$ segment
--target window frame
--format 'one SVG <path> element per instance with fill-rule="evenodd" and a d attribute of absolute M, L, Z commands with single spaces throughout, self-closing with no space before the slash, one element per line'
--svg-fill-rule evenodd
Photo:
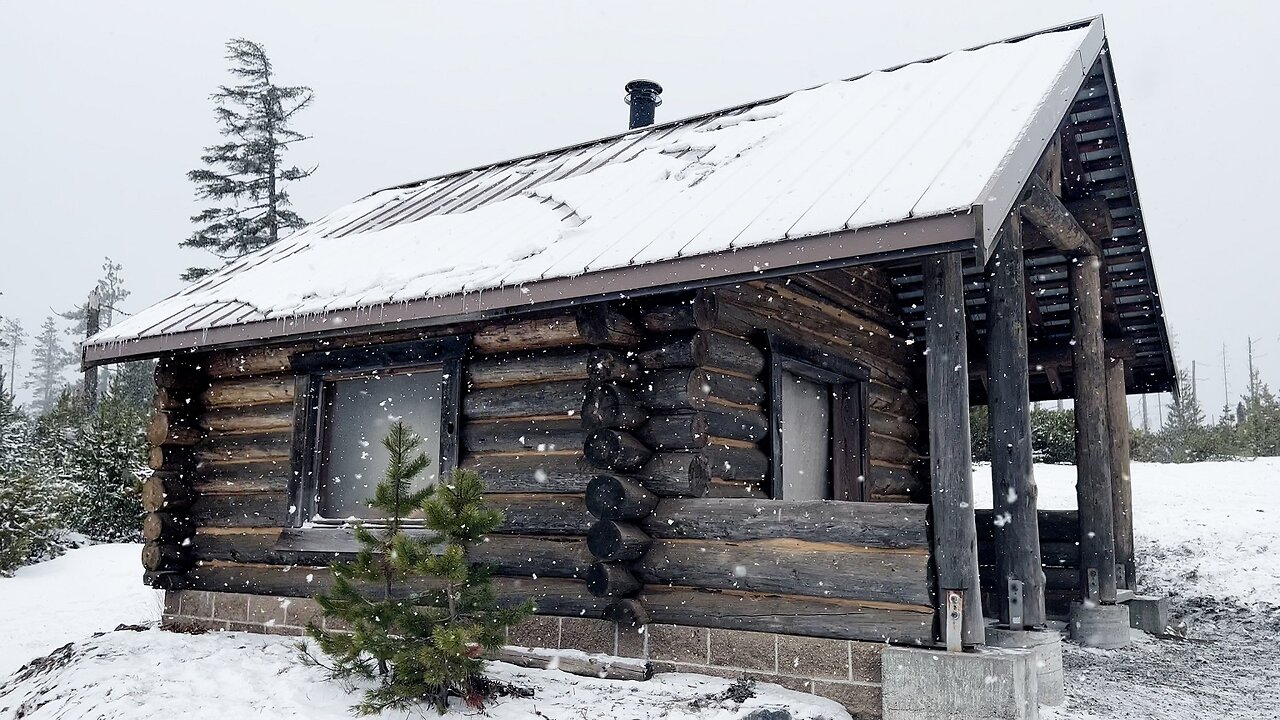
<path fill-rule="evenodd" d="M 444 478 L 456 467 L 459 454 L 462 359 L 469 344 L 467 336 L 451 336 L 362 347 L 311 351 L 294 354 L 291 359 L 295 385 L 293 441 L 291 447 L 291 473 L 289 489 L 289 527 L 340 528 L 349 521 L 328 519 L 317 522 L 319 472 L 324 453 L 323 434 L 327 427 L 324 416 L 325 388 L 329 383 L 361 377 L 373 372 L 442 369 L 439 448 L 426 448 L 428 455 L 437 466 L 439 477 Z M 380 522 L 375 519 L 367 519 L 362 523 L 376 527 Z"/>
<path fill-rule="evenodd" d="M 783 453 L 781 418 L 782 414 L 784 371 L 830 386 L 833 406 L 828 440 L 831 459 L 830 495 L 832 500 L 855 502 L 863 502 L 869 499 L 866 479 L 869 472 L 868 386 L 870 378 L 869 370 L 859 364 L 770 333 L 768 339 L 770 363 L 769 373 L 770 391 L 769 413 L 770 433 L 770 498 L 785 500 L 782 471 Z M 849 428 L 849 417 L 859 417 L 856 428 Z M 853 452 L 849 452 L 849 444 L 857 445 Z"/>

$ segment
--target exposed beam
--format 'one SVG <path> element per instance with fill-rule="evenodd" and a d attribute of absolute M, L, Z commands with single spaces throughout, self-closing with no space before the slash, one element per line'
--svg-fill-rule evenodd
<path fill-rule="evenodd" d="M 1107 388 L 1109 411 L 1108 422 L 1110 433 L 1113 522 L 1115 528 L 1116 576 L 1117 584 L 1131 590 L 1137 590 L 1134 534 L 1132 513 L 1133 509 L 1130 473 L 1130 426 L 1126 394 L 1126 363 L 1122 360 L 1115 359 L 1107 361 Z"/>
<path fill-rule="evenodd" d="M 1099 256 L 1098 246 L 1063 203 L 1050 191 L 1039 177 L 1033 175 L 1029 181 L 1019 206 L 1020 213 L 1045 236 L 1056 249 L 1070 256 Z"/>

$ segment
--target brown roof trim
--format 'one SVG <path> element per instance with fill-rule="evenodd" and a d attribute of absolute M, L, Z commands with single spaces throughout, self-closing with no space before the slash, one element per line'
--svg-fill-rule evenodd
<path fill-rule="evenodd" d="M 972 209 L 951 214 L 905 220 L 894 224 L 785 240 L 707 255 L 690 256 L 643 265 L 616 268 L 573 277 L 552 278 L 528 284 L 363 308 L 253 322 L 84 346 L 82 363 L 84 367 L 155 356 L 180 350 L 240 347 L 269 340 L 297 339 L 306 336 L 334 336 L 358 331 L 415 327 L 486 318 L 498 314 L 536 311 L 613 297 L 652 294 L 690 286 L 706 286 L 821 267 L 863 263 L 895 255 L 916 254 L 923 248 L 936 252 L 971 246 L 975 236 L 975 218 Z"/>

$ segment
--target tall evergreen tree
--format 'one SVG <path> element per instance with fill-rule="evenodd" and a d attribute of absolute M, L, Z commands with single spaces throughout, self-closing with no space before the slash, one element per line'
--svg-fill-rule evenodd
<path fill-rule="evenodd" d="M 131 294 L 126 288 L 122 272 L 122 265 L 106 257 L 102 268 L 103 274 L 96 284 L 100 310 L 99 320 L 101 328 L 109 327 L 112 323 L 114 314 L 121 302 Z M 63 318 L 72 322 L 72 326 L 67 330 L 68 334 L 78 339 L 84 339 L 86 335 L 87 306 L 82 304 L 60 314 Z"/>
<path fill-rule="evenodd" d="M 53 409 L 64 383 L 61 372 L 75 360 L 74 355 L 64 347 L 56 320 L 50 315 L 42 325 L 40 334 L 36 338 L 32 349 L 31 364 L 27 381 L 23 386 L 35 391 L 33 406 L 40 414 Z"/>
<path fill-rule="evenodd" d="M 418 450 L 422 441 L 401 422 L 396 422 L 382 442 L 390 454 L 390 464 L 370 506 L 384 510 L 388 525 L 382 533 L 359 525 L 354 532 L 361 548 L 353 562 L 333 565 L 333 590 L 316 598 L 327 616 L 341 619 L 352 632 L 328 632 L 312 623 L 307 632 L 333 664 L 328 664 L 303 650 L 303 661 L 324 666 L 336 679 L 362 678 L 376 683 L 353 710 L 366 715 L 389 709 L 407 709 L 426 702 L 445 714 L 450 695 L 463 697 L 471 706 L 480 706 L 485 695 L 481 655 L 504 644 L 506 626 L 517 624 L 532 611 L 530 603 L 511 609 L 499 609 L 487 567 L 469 564 L 466 551 L 502 524 L 502 515 L 483 505 L 483 484 L 478 474 L 456 470 L 448 483 L 413 492 L 411 482 L 429 463 Z M 404 531 L 403 518 L 420 509 L 430 537 L 412 536 Z"/>
<path fill-rule="evenodd" d="M 0 330 L 0 337 L 3 341 L 9 354 L 9 386 L 8 391 L 10 399 L 16 396 L 17 368 L 18 351 L 26 344 L 26 334 L 20 322 L 13 318 L 5 320 Z M 4 387 L 0 387 L 1 395 Z"/>
<path fill-rule="evenodd" d="M 226 262 L 276 242 L 284 232 L 303 226 L 306 222 L 292 210 L 285 184 L 308 177 L 313 171 L 285 164 L 283 154 L 294 143 L 307 139 L 291 127 L 295 115 L 310 105 L 314 95 L 309 87 L 275 85 L 272 66 L 262 45 L 240 38 L 227 42 L 227 59 L 231 61 L 230 72 L 241 84 L 221 86 L 213 96 L 216 118 L 226 142 L 206 147 L 202 159 L 205 167 L 188 172 L 188 178 L 197 185 L 196 198 L 215 203 L 191 218 L 198 228 L 181 246 L 209 250 Z M 214 269 L 194 267 L 183 273 L 184 280 L 196 280 Z"/>
<path fill-rule="evenodd" d="M 1175 394 L 1164 426 L 1160 432 L 1159 443 L 1162 459 L 1171 462 L 1183 463 L 1207 460 L 1215 454 L 1212 433 L 1205 423 L 1205 416 L 1192 387 L 1189 377 L 1184 373 L 1178 373 L 1179 392 Z"/>
<path fill-rule="evenodd" d="M 1251 369 L 1248 390 L 1242 401 L 1243 409 L 1242 418 L 1237 427 L 1237 441 L 1241 452 L 1253 456 L 1271 456 L 1280 455 L 1280 402 L 1263 381 L 1256 369 Z"/>

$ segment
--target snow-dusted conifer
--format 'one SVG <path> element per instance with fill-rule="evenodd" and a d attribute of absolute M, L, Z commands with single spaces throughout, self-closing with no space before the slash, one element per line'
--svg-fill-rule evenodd
<path fill-rule="evenodd" d="M 390 454 L 389 466 L 369 505 L 384 511 L 387 525 L 383 531 L 358 525 L 354 531 L 361 548 L 353 561 L 333 565 L 333 590 L 316 597 L 326 616 L 341 620 L 350 632 L 329 632 L 312 623 L 307 632 L 329 658 L 328 663 L 303 649 L 303 661 L 324 666 L 335 679 L 361 678 L 375 683 L 352 710 L 365 715 L 430 703 L 443 715 L 450 696 L 461 696 L 472 706 L 480 706 L 484 695 L 481 654 L 503 645 L 505 628 L 530 614 L 530 605 L 505 610 L 498 607 L 487 568 L 468 563 L 466 550 L 502 524 L 502 514 L 483 506 L 483 482 L 477 473 L 455 470 L 448 483 L 413 492 L 411 482 L 430 462 L 419 450 L 422 441 L 401 422 L 396 422 L 382 442 Z M 419 509 L 429 536 L 414 536 L 404 532 L 404 518 Z"/>
<path fill-rule="evenodd" d="M 32 349 L 31 364 L 27 381 L 24 386 L 35 391 L 33 406 L 39 413 L 47 412 L 53 408 L 64 385 L 62 371 L 76 359 L 62 343 L 57 323 L 51 315 L 42 324 L 40 334 L 34 338 L 35 342 Z"/>
<path fill-rule="evenodd" d="M 227 42 L 227 58 L 231 63 L 230 72 L 241 84 L 221 86 L 213 96 L 216 118 L 225 142 L 206 147 L 201 159 L 205 167 L 188 172 L 188 178 L 197 185 L 196 197 L 212 204 L 190 219 L 198 228 L 181 246 L 209 250 L 225 262 L 276 242 L 286 232 L 306 224 L 291 208 L 285 184 L 308 177 L 312 171 L 285 164 L 284 153 L 292 144 L 307 139 L 291 126 L 295 115 L 310 105 L 314 94 L 309 87 L 275 85 L 272 65 L 262 45 L 240 38 Z M 192 267 L 183 274 L 183 279 L 195 280 L 213 269 Z"/>

